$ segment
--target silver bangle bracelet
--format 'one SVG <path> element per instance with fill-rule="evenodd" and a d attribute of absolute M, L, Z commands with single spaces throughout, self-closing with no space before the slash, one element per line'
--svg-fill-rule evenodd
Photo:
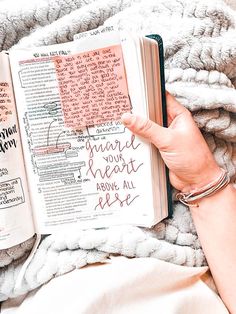
<path fill-rule="evenodd" d="M 200 199 L 204 197 L 212 195 L 223 188 L 224 187 L 228 185 L 230 181 L 230 178 L 227 172 L 222 168 L 221 169 L 222 173 L 221 174 L 217 179 L 210 183 L 199 189 L 196 189 L 192 191 L 188 192 L 180 192 L 176 194 L 176 198 L 185 205 L 189 206 L 190 207 L 199 207 L 199 205 L 190 203 Z"/>

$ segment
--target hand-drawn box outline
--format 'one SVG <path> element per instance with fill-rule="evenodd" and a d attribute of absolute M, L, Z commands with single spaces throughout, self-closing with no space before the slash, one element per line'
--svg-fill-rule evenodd
<path fill-rule="evenodd" d="M 22 88 L 26 88 L 23 83 L 23 81 L 21 77 L 22 74 L 21 73 L 26 70 L 24 68 L 18 71 L 18 75 L 21 87 Z M 44 58 L 48 58 L 43 60 L 41 59 L 43 58 L 37 60 L 37 62 L 47 62 L 52 60 L 50 59 L 54 57 L 49 58 L 51 57 L 46 57 Z M 35 61 L 31 61 L 30 63 L 30 60 L 28 60 L 29 62 L 26 63 L 29 64 L 35 63 Z"/>
<path fill-rule="evenodd" d="M 15 205 L 8 206 L 1 208 L 0 209 L 0 210 L 13 207 L 18 206 L 21 204 L 25 203 L 25 197 L 23 188 L 21 179 L 22 178 L 19 177 L 9 180 L 4 181 L 0 183 L 0 185 L 4 183 L 9 182 L 16 180 L 20 179 L 19 180 L 20 186 L 22 192 L 23 200 L 22 202 Z"/>
<path fill-rule="evenodd" d="M 89 130 L 89 127 L 86 127 L 88 135 L 90 136 L 88 137 L 92 137 L 107 136 L 112 135 L 125 133 L 125 127 L 124 125 L 122 126 L 124 129 L 122 132 L 113 132 L 107 133 L 95 134 L 91 134 Z"/>

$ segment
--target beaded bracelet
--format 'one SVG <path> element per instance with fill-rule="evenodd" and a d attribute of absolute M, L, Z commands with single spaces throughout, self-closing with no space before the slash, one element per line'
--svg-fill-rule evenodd
<path fill-rule="evenodd" d="M 219 169 L 221 169 L 221 173 L 219 177 L 215 180 L 206 185 L 199 189 L 195 189 L 189 192 L 180 192 L 176 194 L 176 198 L 181 202 L 186 205 L 190 207 L 199 207 L 199 205 L 197 204 L 191 204 L 191 202 L 198 200 L 206 196 L 212 195 L 224 187 L 230 182 L 230 178 L 227 172 L 222 168 Z"/>

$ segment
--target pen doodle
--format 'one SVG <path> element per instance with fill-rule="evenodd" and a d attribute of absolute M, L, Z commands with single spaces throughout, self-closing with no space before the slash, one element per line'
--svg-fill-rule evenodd
<path fill-rule="evenodd" d="M 54 116 L 52 115 L 57 115 L 60 110 L 60 106 L 58 102 L 53 102 L 46 104 L 43 106 L 45 110 L 46 110 L 49 115 Z"/>
<path fill-rule="evenodd" d="M 60 136 L 66 132 L 64 131 L 60 132 L 57 137 L 56 140 L 56 142 L 52 144 L 50 144 L 50 133 L 53 123 L 57 122 L 57 120 L 54 120 L 50 122 L 47 130 L 46 141 L 46 145 L 44 146 L 33 147 L 33 152 L 36 156 L 43 155 L 53 154 L 58 153 L 62 153 L 66 151 L 67 149 L 71 148 L 71 144 L 69 142 L 59 143 L 58 144 Z"/>
<path fill-rule="evenodd" d="M 126 206 L 130 206 L 133 201 L 139 197 L 139 195 L 137 195 L 133 197 L 131 197 L 131 194 L 127 194 L 124 199 L 121 199 L 121 198 L 118 193 L 115 193 L 113 201 L 109 193 L 106 193 L 105 198 L 101 197 L 99 197 L 99 199 L 98 203 L 95 207 L 94 209 L 103 209 L 106 207 L 104 206 L 110 207 L 115 204 L 120 206 L 121 207 Z"/>

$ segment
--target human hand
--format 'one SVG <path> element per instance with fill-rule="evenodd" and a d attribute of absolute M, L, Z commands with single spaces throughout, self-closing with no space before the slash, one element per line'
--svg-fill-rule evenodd
<path fill-rule="evenodd" d="M 167 106 L 168 128 L 163 127 L 145 118 L 128 113 L 123 114 L 121 120 L 126 127 L 135 134 L 142 137 L 148 141 L 152 142 L 159 150 L 162 157 L 169 170 L 170 180 L 171 184 L 177 189 L 183 192 L 187 192 L 192 190 L 201 188 L 221 175 L 221 171 L 208 147 L 208 146 L 193 119 L 190 112 L 184 107 L 171 95 L 167 92 L 166 94 Z"/>

